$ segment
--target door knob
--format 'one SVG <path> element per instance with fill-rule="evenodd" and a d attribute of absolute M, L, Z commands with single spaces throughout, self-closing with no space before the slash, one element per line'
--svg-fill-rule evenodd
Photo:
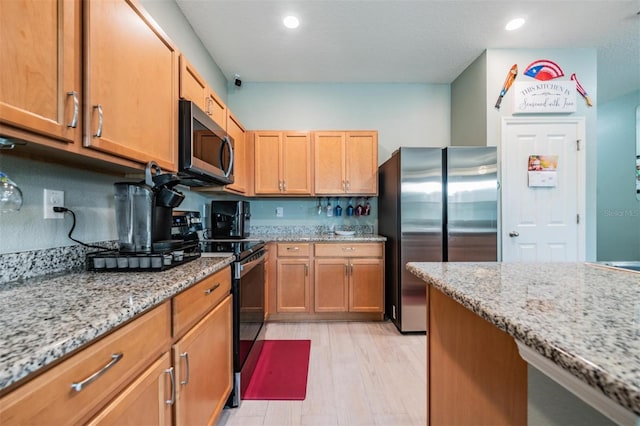
<path fill-rule="evenodd" d="M 509 236 L 512 237 L 518 237 L 519 235 L 519 233 L 515 231 L 511 231 L 510 233 L 509 231 Z"/>

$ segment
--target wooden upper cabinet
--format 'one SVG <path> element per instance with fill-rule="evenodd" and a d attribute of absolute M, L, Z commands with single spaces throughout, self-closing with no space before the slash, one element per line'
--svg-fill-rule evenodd
<path fill-rule="evenodd" d="M 378 178 L 377 174 L 378 166 L 378 149 L 377 132 L 371 131 L 354 131 L 346 133 L 346 171 L 347 193 L 356 194 L 366 194 L 377 195 L 378 191 Z"/>
<path fill-rule="evenodd" d="M 179 95 L 181 99 L 189 100 L 195 103 L 198 107 L 204 111 L 206 110 L 206 99 L 208 95 L 208 87 L 206 82 L 192 65 L 185 57 L 184 55 L 180 55 L 179 61 L 180 63 Z"/>
<path fill-rule="evenodd" d="M 80 1 L 60 0 L 56 1 L 12 0 L 0 2 L 0 61 L 2 65 L 0 76 L 0 122 L 19 127 L 49 137 L 65 144 L 80 143 L 82 126 L 81 113 L 81 47 Z"/>
<path fill-rule="evenodd" d="M 314 132 L 314 156 L 315 162 L 314 181 L 315 193 L 324 195 L 343 194 L 366 195 L 377 195 L 377 132 L 373 131 L 323 132 Z"/>
<path fill-rule="evenodd" d="M 184 55 L 180 55 L 180 87 L 179 94 L 180 98 L 193 101 L 201 109 L 208 115 L 223 129 L 227 130 L 227 117 L 228 111 L 226 105 L 218 95 L 210 87 L 202 76 L 197 71 Z"/>
<path fill-rule="evenodd" d="M 280 163 L 280 149 L 282 138 L 282 132 L 274 131 L 272 132 L 254 132 L 254 155 L 255 159 L 254 176 L 255 194 L 281 194 Z"/>
<path fill-rule="evenodd" d="M 227 129 L 227 107 L 219 96 L 212 90 L 208 89 L 206 98 L 205 99 L 205 112 L 210 115 L 213 120 L 223 129 Z"/>
<path fill-rule="evenodd" d="M 312 195 L 311 166 L 311 144 L 308 132 L 285 131 L 255 131 L 254 136 L 255 178 L 255 194 L 276 195 Z"/>
<path fill-rule="evenodd" d="M 176 49 L 147 13 L 132 0 L 84 2 L 85 26 L 85 132 L 84 145 L 113 155 L 144 163 L 154 159 L 162 169 L 173 171 L 177 170 L 177 134 L 178 54 Z"/>
<path fill-rule="evenodd" d="M 345 154 L 345 144 L 346 136 L 344 132 L 315 132 L 313 137 L 314 151 L 315 180 L 314 185 L 316 194 L 344 194 L 346 189 Z"/>
<path fill-rule="evenodd" d="M 246 137 L 246 131 L 238 119 L 227 108 L 227 132 L 234 142 L 234 180 L 233 184 L 227 185 L 225 189 L 242 194 L 247 194 L 248 190 L 248 175 L 253 171 L 248 169 L 248 153 Z"/>

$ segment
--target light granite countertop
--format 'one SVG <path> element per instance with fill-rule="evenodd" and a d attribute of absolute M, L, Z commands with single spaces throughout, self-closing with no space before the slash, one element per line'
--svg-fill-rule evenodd
<path fill-rule="evenodd" d="M 268 234 L 251 234 L 250 239 L 259 239 L 268 242 L 382 242 L 386 241 L 386 237 L 373 234 L 356 234 L 352 236 L 341 236 L 333 234 L 301 233 L 272 233 Z"/>
<path fill-rule="evenodd" d="M 583 263 L 415 263 L 406 265 L 410 271 L 467 308 L 592 387 L 598 389 L 612 400 L 640 416 L 640 274 Z"/>
<path fill-rule="evenodd" d="M 200 258 L 163 272 L 117 273 L 99 273 L 82 271 L 50 275 L 13 282 L 0 286 L 0 336 L 0 386 L 1 390 L 91 341 L 145 311 L 155 306 L 233 262 L 234 256 Z"/>

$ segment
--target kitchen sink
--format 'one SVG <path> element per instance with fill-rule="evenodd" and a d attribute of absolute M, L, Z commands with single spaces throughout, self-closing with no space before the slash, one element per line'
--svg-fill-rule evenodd
<path fill-rule="evenodd" d="M 640 261 L 605 261 L 603 262 L 598 262 L 598 264 L 631 271 L 635 271 L 640 272 Z"/>

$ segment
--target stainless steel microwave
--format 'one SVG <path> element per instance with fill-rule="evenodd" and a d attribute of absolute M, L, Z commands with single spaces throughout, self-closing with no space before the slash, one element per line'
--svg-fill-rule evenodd
<path fill-rule="evenodd" d="M 179 100 L 179 176 L 182 184 L 189 186 L 210 186 L 231 184 L 234 180 L 233 172 L 234 154 L 233 139 L 207 114 L 191 101 Z"/>

